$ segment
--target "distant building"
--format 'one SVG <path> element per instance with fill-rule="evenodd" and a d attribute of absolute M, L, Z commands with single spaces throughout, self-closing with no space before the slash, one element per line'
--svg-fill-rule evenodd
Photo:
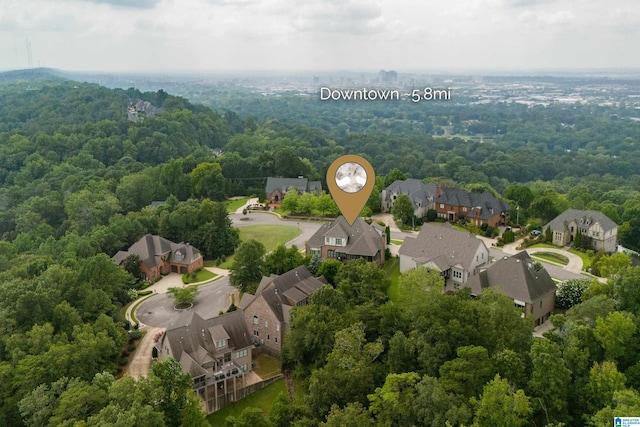
<path fill-rule="evenodd" d="M 471 233 L 452 229 L 447 223 L 440 226 L 425 223 L 416 237 L 406 237 L 399 250 L 400 266 L 400 273 L 420 266 L 437 270 L 445 280 L 445 290 L 451 291 L 459 288 L 463 285 L 483 267 L 489 263 L 489 251 L 483 241 Z"/>
<path fill-rule="evenodd" d="M 307 192 L 314 192 L 320 196 L 322 193 L 322 186 L 320 181 L 310 181 L 306 178 L 301 177 L 297 178 L 282 178 L 268 177 L 265 189 L 266 199 L 272 204 L 280 204 L 286 193 L 290 187 L 294 187 L 301 194 Z"/>
<path fill-rule="evenodd" d="M 184 274 L 193 272 L 203 267 L 203 259 L 199 250 L 187 243 L 175 243 L 156 235 L 147 234 L 135 243 L 126 251 L 119 251 L 112 258 L 117 265 L 122 265 L 128 256 L 134 254 L 138 256 L 141 262 L 142 279 L 154 281 L 162 275 L 172 272 Z"/>
<path fill-rule="evenodd" d="M 511 257 L 506 256 L 470 279 L 465 286 L 471 287 L 473 295 L 480 295 L 484 289 L 491 287 L 500 288 L 506 295 L 514 300 L 515 305 L 522 308 L 525 316 L 533 318 L 536 326 L 540 325 L 549 318 L 553 311 L 555 304 L 556 285 L 548 273 L 543 267 L 537 268 L 535 263 L 525 250 Z"/>
<path fill-rule="evenodd" d="M 608 253 L 615 252 L 617 247 L 617 233 L 618 225 L 601 212 L 593 210 L 584 210 L 568 209 L 543 227 L 543 231 L 549 227 L 552 233 L 552 243 L 559 246 L 564 246 L 571 245 L 575 239 L 578 229 L 582 235 L 590 239 L 593 250 L 602 250 Z"/>
<path fill-rule="evenodd" d="M 389 71 L 381 70 L 379 72 L 379 80 L 381 83 L 388 84 L 393 84 L 397 83 L 398 79 L 397 72 L 392 70 Z"/>
<path fill-rule="evenodd" d="M 418 218 L 426 217 L 427 210 L 435 208 L 435 202 L 439 190 L 436 184 L 432 183 L 426 184 L 417 179 L 408 179 L 404 180 L 396 180 L 386 188 L 382 190 L 381 197 L 382 201 L 381 208 L 382 212 L 390 212 L 398 196 L 403 194 L 408 196 L 414 209 L 414 215 Z"/>
<path fill-rule="evenodd" d="M 306 255 L 317 254 L 322 260 L 335 259 L 344 262 L 364 257 L 367 261 L 376 262 L 380 267 L 385 261 L 386 237 L 385 228 L 376 223 L 368 224 L 359 216 L 351 226 L 343 216 L 339 216 L 334 221 L 323 224 L 307 242 L 305 246 Z"/>

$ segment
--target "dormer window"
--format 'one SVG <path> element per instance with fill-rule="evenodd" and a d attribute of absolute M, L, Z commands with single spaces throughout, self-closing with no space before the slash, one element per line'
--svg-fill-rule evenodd
<path fill-rule="evenodd" d="M 337 246 L 341 246 L 343 243 L 342 244 L 343 239 L 341 238 L 336 238 L 336 244 Z"/>
<path fill-rule="evenodd" d="M 219 348 L 223 348 L 227 347 L 227 339 L 223 339 L 216 342 L 216 347 Z"/>
<path fill-rule="evenodd" d="M 184 258 L 184 254 L 180 251 L 179 250 L 175 252 L 174 257 L 176 261 L 182 261 Z"/>

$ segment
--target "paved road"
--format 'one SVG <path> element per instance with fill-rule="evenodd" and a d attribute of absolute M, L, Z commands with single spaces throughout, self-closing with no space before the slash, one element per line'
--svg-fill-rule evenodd
<path fill-rule="evenodd" d="M 154 337 L 158 332 L 163 332 L 165 328 L 151 328 L 147 330 L 145 335 L 139 344 L 133 359 L 128 366 L 126 373 L 137 380 L 142 376 L 147 376 L 151 364 L 152 354 L 152 348 L 155 346 Z"/>
<path fill-rule="evenodd" d="M 235 289 L 230 285 L 228 277 L 224 277 L 207 285 L 201 285 L 197 296 L 191 309 L 203 317 L 208 318 L 219 315 L 218 312 L 227 310 L 231 302 L 228 294 Z M 180 312 L 175 310 L 173 300 L 169 298 L 167 294 L 157 294 L 144 301 L 138 308 L 136 312 L 136 316 L 140 323 L 147 326 L 166 328 L 170 326 L 175 320 L 179 316 Z"/>

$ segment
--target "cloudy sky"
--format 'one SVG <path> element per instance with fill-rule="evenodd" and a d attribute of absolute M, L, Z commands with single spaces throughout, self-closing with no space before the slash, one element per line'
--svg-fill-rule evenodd
<path fill-rule="evenodd" d="M 27 38 L 31 44 L 32 64 L 68 70 L 103 71 L 271 70 L 435 70 L 439 71 L 478 70 L 529 71 L 551 69 L 610 68 L 640 68 L 640 4 L 635 0 L 302 0 L 0 0 L 0 70 L 26 68 L 28 64 Z"/>

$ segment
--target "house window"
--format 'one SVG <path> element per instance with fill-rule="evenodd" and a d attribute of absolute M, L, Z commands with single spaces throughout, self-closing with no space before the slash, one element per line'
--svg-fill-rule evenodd
<path fill-rule="evenodd" d="M 242 363 L 241 368 L 243 372 L 247 372 L 247 364 L 243 364 Z"/>
<path fill-rule="evenodd" d="M 224 354 L 224 362 L 227 363 L 231 361 L 231 352 L 228 352 Z"/>
<path fill-rule="evenodd" d="M 244 357 L 245 357 L 248 355 L 248 351 L 247 349 L 243 349 L 236 352 L 235 358 L 238 359 Z"/>
<path fill-rule="evenodd" d="M 333 250 L 328 250 L 327 253 L 327 257 L 330 258 L 335 258 L 335 251 Z"/>
<path fill-rule="evenodd" d="M 439 205 L 442 210 L 444 208 L 444 204 L 441 204 Z"/>
<path fill-rule="evenodd" d="M 461 271 L 453 270 L 453 277 L 458 279 L 462 279 L 462 273 Z"/>
<path fill-rule="evenodd" d="M 259 323 L 258 316 L 254 315 L 253 318 L 253 323 L 257 325 Z"/>
<path fill-rule="evenodd" d="M 254 330 L 253 333 L 254 336 L 259 336 L 259 332 L 258 330 Z"/>
<path fill-rule="evenodd" d="M 265 320 L 265 325 L 264 323 L 265 328 L 268 328 L 268 320 Z"/>
<path fill-rule="evenodd" d="M 267 340 L 270 341 L 270 336 L 268 333 L 267 338 Z"/>
<path fill-rule="evenodd" d="M 334 243 L 338 246 L 341 246 L 342 244 L 342 238 L 336 238 L 335 241 L 336 239 L 336 243 Z"/>
<path fill-rule="evenodd" d="M 329 237 L 325 237 L 325 245 L 329 245 L 330 243 L 330 239 Z"/>
<path fill-rule="evenodd" d="M 275 343 L 278 343 L 278 339 L 277 336 L 273 338 L 275 338 Z"/>
<path fill-rule="evenodd" d="M 280 325 L 278 322 L 276 325 L 276 331 L 279 332 L 280 330 Z"/>
<path fill-rule="evenodd" d="M 463 212 L 467 212 L 467 207 L 463 207 L 462 210 Z"/>
<path fill-rule="evenodd" d="M 227 346 L 227 341 L 226 339 L 222 339 L 224 340 L 217 341 L 216 346 L 218 348 L 223 348 Z"/>

